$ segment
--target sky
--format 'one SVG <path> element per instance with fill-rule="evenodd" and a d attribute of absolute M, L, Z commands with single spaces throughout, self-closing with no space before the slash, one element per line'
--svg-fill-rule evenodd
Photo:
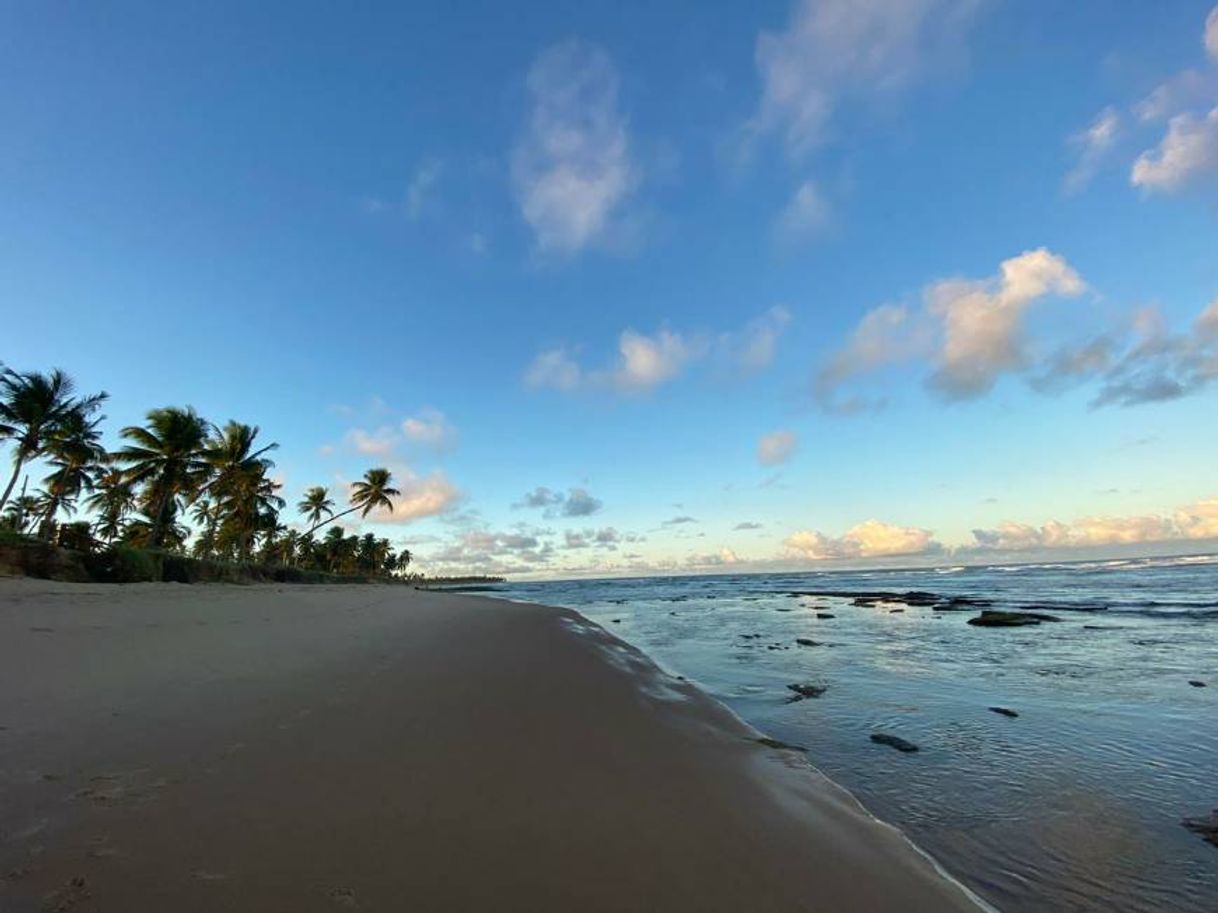
<path fill-rule="evenodd" d="M 1218 547 L 1218 17 L 1212 0 L 855 0 L 326 3 L 13 3 L 0 9 L 0 360 L 21 371 L 63 366 L 87 389 L 106 389 L 109 442 L 152 407 L 190 404 L 210 419 L 252 422 L 278 444 L 275 473 L 290 504 L 315 483 L 341 494 L 368 466 L 388 465 L 403 492 L 394 511 L 356 525 L 412 549 L 419 570 L 541 577 L 994 562 L 1109 554 L 1199 552 Z"/>

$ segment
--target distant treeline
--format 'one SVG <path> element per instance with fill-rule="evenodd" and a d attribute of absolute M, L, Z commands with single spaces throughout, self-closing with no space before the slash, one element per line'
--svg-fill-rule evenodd
<path fill-rule="evenodd" d="M 388 468 L 371 468 L 352 487 L 342 510 L 324 486 L 311 487 L 294 507 L 306 529 L 290 529 L 281 519 L 286 503 L 279 493 L 282 486 L 270 476 L 275 463 L 267 456 L 279 446 L 259 439 L 260 427 L 230 420 L 222 426 L 209 422 L 189 407 L 164 407 L 149 411 L 143 424 L 124 427 L 119 433 L 125 444 L 116 450 L 106 450 L 100 439 L 106 393 L 79 394 L 73 379 L 60 370 L 22 373 L 0 365 L 0 441 L 11 448 L 12 470 L 0 496 L 0 529 L 8 532 L 10 545 L 30 538 L 79 553 L 141 564 L 144 579 L 174 579 L 178 576 L 219 577 L 219 565 L 277 568 L 359 579 L 404 578 L 413 555 L 406 549 L 395 550 L 386 537 L 346 535 L 337 523 L 318 536 L 319 530 L 356 511 L 362 519 L 378 508 L 392 513 L 396 490 Z M 18 480 L 33 461 L 41 461 L 50 471 L 30 492 L 28 474 L 17 489 Z M 82 508 L 92 516 L 86 520 L 71 520 Z M 184 556 L 204 563 L 197 566 L 180 563 Z"/>

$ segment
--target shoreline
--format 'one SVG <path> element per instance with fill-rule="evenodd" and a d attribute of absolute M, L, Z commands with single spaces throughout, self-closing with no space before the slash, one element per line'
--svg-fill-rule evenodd
<path fill-rule="evenodd" d="M 420 905 L 425 909 L 909 910 L 991 910 L 897 829 L 879 820 L 799 753 L 763 746 L 760 733 L 692 683 L 668 676 L 648 656 L 572 610 L 481 597 L 361 585 L 300 587 L 148 584 L 118 587 L 0 578 L 0 804 L 12 811 L 0 839 L 0 898 L 14 910 L 61 909 L 330 909 Z"/>

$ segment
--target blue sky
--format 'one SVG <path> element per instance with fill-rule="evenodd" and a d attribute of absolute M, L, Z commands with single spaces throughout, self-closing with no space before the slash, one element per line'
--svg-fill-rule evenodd
<path fill-rule="evenodd" d="M 405 493 L 396 513 L 366 525 L 413 549 L 424 569 L 549 575 L 1004 560 L 1045 555 L 1212 549 L 1218 526 L 1218 11 L 1205 2 L 905 0 L 617 3 L 207 4 L 6 4 L 0 14 L 0 359 L 20 369 L 64 366 L 86 387 L 108 389 L 111 433 L 154 406 L 189 403 L 214 420 L 249 420 L 281 444 L 277 468 L 290 501 L 312 483 L 341 487 L 373 463 L 393 468 Z"/>

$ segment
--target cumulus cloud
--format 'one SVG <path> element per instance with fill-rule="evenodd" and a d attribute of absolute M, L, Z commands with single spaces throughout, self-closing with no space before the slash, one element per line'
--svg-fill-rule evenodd
<path fill-rule="evenodd" d="M 566 530 L 564 534 L 565 548 L 569 549 L 600 548 L 613 550 L 625 539 L 617 529 L 612 527 L 606 527 L 600 529 Z M 629 537 L 624 541 L 633 541 Z"/>
<path fill-rule="evenodd" d="M 568 40 L 545 50 L 535 61 L 526 80 L 532 105 L 526 129 L 512 156 L 512 180 L 523 218 L 533 231 L 539 251 L 569 255 L 610 240 L 623 206 L 638 184 L 640 173 L 632 158 L 628 123 L 618 104 L 619 80 L 615 66 L 603 50 L 576 40 Z"/>
<path fill-rule="evenodd" d="M 618 338 L 616 359 L 606 366 L 587 368 L 579 363 L 570 349 L 559 347 L 541 352 L 526 369 L 524 380 L 526 387 L 571 392 L 581 389 L 611 390 L 624 394 L 644 394 L 677 379 L 694 363 L 708 357 L 741 374 L 753 374 L 772 363 L 779 338 L 791 319 L 789 311 L 777 305 L 745 324 L 741 329 L 713 335 L 702 331 L 683 332 L 664 327 L 648 335 L 628 327 Z"/>
<path fill-rule="evenodd" d="M 393 499 L 393 510 L 376 509 L 365 518 L 365 522 L 382 523 L 404 523 L 449 512 L 460 501 L 462 494 L 441 471 L 425 476 L 418 476 L 407 470 L 399 470 L 395 473 L 394 486 L 402 493 Z"/>
<path fill-rule="evenodd" d="M 1121 114 L 1115 107 L 1109 106 L 1099 113 L 1086 128 L 1070 136 L 1068 142 L 1076 157 L 1075 164 L 1065 177 L 1063 185 L 1067 193 L 1076 193 L 1085 188 L 1094 177 L 1103 159 L 1111 150 L 1117 139 L 1121 124 Z"/>
<path fill-rule="evenodd" d="M 963 37 L 977 3 L 973 0 L 797 0 L 785 30 L 759 34 L 754 55 L 763 84 L 761 100 L 745 131 L 750 141 L 767 134 L 780 134 L 791 157 L 801 158 L 826 139 L 834 114 L 844 99 L 882 92 L 891 92 L 907 85 L 931 63 L 950 57 L 963 47 Z"/>
<path fill-rule="evenodd" d="M 1211 498 L 1186 505 L 1169 514 L 1155 514 L 1124 516 L 1093 516 L 1080 518 L 1069 523 L 1051 520 L 1039 526 L 1009 521 L 1005 521 L 992 528 L 973 530 L 974 547 L 985 550 L 1019 551 L 1031 549 L 1121 545 L 1218 538 L 1218 498 Z"/>
<path fill-rule="evenodd" d="M 933 369 L 926 382 L 936 392 L 948 400 L 975 398 L 989 392 L 1001 375 L 1020 371 L 1029 366 L 1022 326 L 1029 308 L 1049 296 L 1076 297 L 1087 288 L 1079 274 L 1060 256 L 1040 247 L 1002 262 L 997 276 L 979 280 L 951 279 L 938 281 L 925 288 L 921 312 L 913 313 L 903 305 L 885 304 L 866 314 L 843 348 L 833 355 L 817 374 L 814 390 L 821 406 L 838 411 L 856 411 L 868 404 L 861 396 L 840 400 L 839 389 L 846 380 L 913 358 L 929 358 Z"/>
<path fill-rule="evenodd" d="M 788 461 L 794 454 L 798 445 L 798 438 L 795 432 L 787 430 L 780 430 L 761 437 L 757 450 L 757 459 L 762 465 L 769 466 L 779 465 Z"/>
<path fill-rule="evenodd" d="M 1171 192 L 1218 174 L 1218 106 L 1203 115 L 1185 112 L 1170 118 L 1167 133 L 1157 147 L 1142 153 L 1134 163 L 1130 176 L 1131 184 L 1149 192 Z"/>
<path fill-rule="evenodd" d="M 814 181 L 806 180 L 799 186 L 779 215 L 777 223 L 777 229 L 780 239 L 790 243 L 811 239 L 820 235 L 830 226 L 832 219 L 832 211 L 829 203 Z"/>
<path fill-rule="evenodd" d="M 538 487 L 524 495 L 522 499 L 511 506 L 517 509 L 543 509 L 547 516 L 580 517 L 589 516 L 602 510 L 603 502 L 590 494 L 583 488 L 571 488 L 565 494 L 545 487 Z"/>
<path fill-rule="evenodd" d="M 737 564 L 741 560 L 735 551 L 727 546 L 723 546 L 716 552 L 704 554 L 692 554 L 686 557 L 684 564 L 688 568 L 694 569 L 699 568 L 717 568 Z"/>
<path fill-rule="evenodd" d="M 402 432 L 405 439 L 409 442 L 421 445 L 436 450 L 450 449 L 456 444 L 457 430 L 439 410 L 427 408 L 414 415 L 407 418 L 402 422 Z"/>
<path fill-rule="evenodd" d="M 931 530 L 915 527 L 902 527 L 871 519 L 852 527 L 839 537 L 830 537 L 819 531 L 807 530 L 798 531 L 785 539 L 783 543 L 792 555 L 811 561 L 839 559 L 918 555 L 938 551 L 943 548 L 934 538 Z"/>

